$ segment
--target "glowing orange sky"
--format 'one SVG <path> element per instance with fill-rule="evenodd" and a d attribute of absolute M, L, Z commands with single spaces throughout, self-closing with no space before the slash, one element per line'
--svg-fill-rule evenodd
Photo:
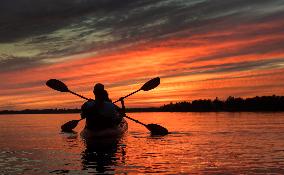
<path fill-rule="evenodd" d="M 55 78 L 63 81 L 74 91 L 87 97 L 93 97 L 92 90 L 94 84 L 99 82 L 104 84 L 110 95 L 111 99 L 115 100 L 140 88 L 146 81 L 157 76 L 161 77 L 161 84 L 156 89 L 146 92 L 140 92 L 130 97 L 125 101 L 128 107 L 160 106 L 167 103 L 205 98 L 213 99 L 217 97 L 224 99 L 229 96 L 248 97 L 259 95 L 284 95 L 284 52 L 283 48 L 284 36 L 280 29 L 284 28 L 284 20 L 274 20 L 264 23 L 254 23 L 221 28 L 217 30 L 208 30 L 193 34 L 191 29 L 184 29 L 169 36 L 154 40 L 146 40 L 131 44 L 131 46 L 107 50 L 99 53 L 91 50 L 85 53 L 73 55 L 72 58 L 61 56 L 61 61 L 51 62 L 34 67 L 4 72 L 0 74 L 1 83 L 0 90 L 0 110 L 9 109 L 58 108 L 78 108 L 85 101 L 70 94 L 55 92 L 44 85 L 49 78 Z"/>
<path fill-rule="evenodd" d="M 215 98 L 216 96 L 224 98 L 230 95 L 246 97 L 250 96 L 261 95 L 284 94 L 284 62 L 273 64 L 246 70 L 205 72 L 212 69 L 212 67 L 201 67 L 213 65 L 213 70 L 223 64 L 237 64 L 244 61 L 255 61 L 279 58 L 283 58 L 284 52 L 273 52 L 261 54 L 252 54 L 236 56 L 228 56 L 221 59 L 198 61 L 194 62 L 195 58 L 200 57 L 209 56 L 213 54 L 220 53 L 227 49 L 242 51 L 242 48 L 245 48 L 256 42 L 267 42 L 279 39 L 281 41 L 284 37 L 277 35 L 270 35 L 253 38 L 249 40 L 245 39 L 237 39 L 230 41 L 225 41 L 216 43 L 210 40 L 206 41 L 198 38 L 192 39 L 192 37 L 172 40 L 165 40 L 145 45 L 144 44 L 135 46 L 132 50 L 125 50 L 97 56 L 93 57 L 76 59 L 66 62 L 54 64 L 6 74 L 1 74 L 1 79 L 6 81 L 7 85 L 1 89 L 0 103 L 2 107 L 10 104 L 6 102 L 16 104 L 16 109 L 34 108 L 61 107 L 79 107 L 83 100 L 69 94 L 64 94 L 51 90 L 44 85 L 46 80 L 53 78 L 61 79 L 73 90 L 88 97 L 92 97 L 92 86 L 98 82 L 104 83 L 112 99 L 116 99 L 138 89 L 143 83 L 152 78 L 157 76 L 161 76 L 161 85 L 154 90 L 147 92 L 141 92 L 129 98 L 126 102 L 128 106 L 158 106 L 166 103 L 203 98 Z M 202 45 L 190 46 L 191 42 L 202 42 Z M 219 33 L 215 35 L 223 35 Z M 26 84 L 26 87 L 21 85 Z"/>

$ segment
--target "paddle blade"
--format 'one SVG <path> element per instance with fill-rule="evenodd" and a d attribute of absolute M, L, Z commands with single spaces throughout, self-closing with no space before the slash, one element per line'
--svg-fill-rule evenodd
<path fill-rule="evenodd" d="M 51 79 L 47 81 L 46 84 L 47 86 L 55 90 L 62 92 L 69 92 L 69 90 L 67 86 L 62 82 L 56 79 Z"/>
<path fill-rule="evenodd" d="M 78 124 L 80 120 L 72 120 L 68 122 L 61 126 L 61 128 L 63 132 L 71 132 Z"/>
<path fill-rule="evenodd" d="M 160 83 L 160 79 L 161 78 L 158 77 L 154 78 L 144 84 L 141 88 L 141 90 L 148 91 L 157 87 Z"/>
<path fill-rule="evenodd" d="M 151 135 L 167 135 L 169 133 L 167 129 L 159 125 L 155 124 L 148 124 L 146 125 L 147 129 L 151 132 Z"/>

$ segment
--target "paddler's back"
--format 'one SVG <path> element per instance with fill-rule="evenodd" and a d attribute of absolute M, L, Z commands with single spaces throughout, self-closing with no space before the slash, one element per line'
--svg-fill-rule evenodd
<path fill-rule="evenodd" d="M 93 100 L 89 100 L 91 101 L 85 102 L 82 106 L 81 117 L 86 119 L 86 127 L 93 130 L 107 128 L 113 127 L 117 125 L 121 122 L 122 118 L 118 111 L 118 107 L 113 104 L 113 103 L 105 101 L 104 102 L 100 102 Z"/>

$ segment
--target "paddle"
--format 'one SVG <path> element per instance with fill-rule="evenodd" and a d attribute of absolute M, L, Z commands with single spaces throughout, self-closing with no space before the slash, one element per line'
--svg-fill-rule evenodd
<path fill-rule="evenodd" d="M 112 103 L 115 103 L 121 100 L 122 99 L 124 99 L 142 90 L 144 91 L 148 91 L 153 89 L 157 87 L 160 83 L 160 79 L 161 78 L 157 77 L 155 78 L 154 78 L 145 83 L 141 88 L 123 97 L 118 100 L 117 100 L 114 102 Z"/>
<path fill-rule="evenodd" d="M 67 132 L 72 132 L 72 131 L 78 124 L 81 120 L 84 120 L 82 119 L 78 120 L 73 120 L 69 121 L 61 126 L 62 131 Z"/>
<path fill-rule="evenodd" d="M 59 80 L 55 79 L 51 79 L 47 81 L 46 84 L 49 87 L 55 90 L 62 92 L 68 92 L 80 97 L 84 99 L 89 100 L 89 99 L 72 91 L 68 89 L 68 88 L 64 83 Z"/>
<path fill-rule="evenodd" d="M 51 79 L 46 82 L 46 84 L 47 86 L 55 90 L 62 92 L 69 92 L 77 96 L 87 100 L 91 100 L 87 98 L 74 92 L 70 91 L 66 85 L 62 82 L 58 80 L 54 79 Z M 159 125 L 155 124 L 145 124 L 128 116 L 125 114 L 124 118 L 125 117 L 131 120 L 144 126 L 150 131 L 152 135 L 164 135 L 168 134 L 168 130 L 165 128 Z M 136 93 L 141 90 L 148 91 L 155 88 L 156 87 L 160 84 L 160 79 L 161 78 L 157 77 L 153 79 L 152 79 L 144 84 L 140 89 L 121 98 L 123 99 L 127 97 Z M 70 132 L 71 130 L 75 128 L 82 119 L 78 120 L 73 120 L 68 122 L 61 126 L 62 131 Z M 118 100 L 113 103 L 120 101 Z"/>
<path fill-rule="evenodd" d="M 167 129 L 157 124 L 145 124 L 137 120 L 130 117 L 125 114 L 124 117 L 125 117 L 133 121 L 146 127 L 151 133 L 151 135 L 167 135 L 169 133 Z"/>

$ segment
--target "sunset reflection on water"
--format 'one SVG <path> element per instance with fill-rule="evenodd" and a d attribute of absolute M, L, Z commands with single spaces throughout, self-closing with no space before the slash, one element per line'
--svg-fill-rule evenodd
<path fill-rule="evenodd" d="M 84 141 L 79 134 L 84 125 L 84 121 L 76 128 L 74 133 L 60 133 L 59 126 L 69 120 L 80 118 L 78 114 L 42 115 L 4 115 L 0 117 L 0 136 L 1 140 L 0 145 L 1 152 L 0 157 L 0 168 L 2 174 L 86 174 L 90 173 L 121 174 L 151 174 L 155 173 L 164 174 L 235 174 L 274 173 L 282 174 L 284 170 L 284 122 L 283 113 L 129 113 L 128 115 L 147 123 L 156 123 L 168 128 L 171 134 L 161 137 L 151 137 L 149 133 L 144 127 L 129 121 L 129 130 L 124 136 L 110 143 L 103 142 L 96 140 L 90 143 Z"/>

